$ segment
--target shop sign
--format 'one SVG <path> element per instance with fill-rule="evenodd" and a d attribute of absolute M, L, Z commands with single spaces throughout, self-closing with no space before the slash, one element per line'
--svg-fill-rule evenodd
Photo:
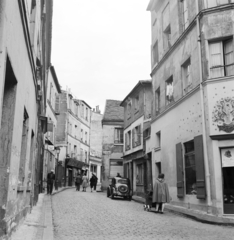
<path fill-rule="evenodd" d="M 222 167 L 234 167 L 234 148 L 224 148 L 226 149 L 221 149 L 222 165 Z"/>

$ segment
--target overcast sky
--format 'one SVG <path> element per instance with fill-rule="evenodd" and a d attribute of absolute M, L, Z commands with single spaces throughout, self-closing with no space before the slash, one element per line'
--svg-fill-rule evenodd
<path fill-rule="evenodd" d="M 54 0 L 52 44 L 52 64 L 54 67 L 60 84 L 64 90 L 68 87 L 76 98 L 85 100 L 92 108 L 99 105 L 103 114 L 106 99 L 123 100 L 136 84 L 140 80 L 150 79 L 150 46 L 151 42 L 150 21 L 150 12 L 145 11 L 150 0 Z"/>

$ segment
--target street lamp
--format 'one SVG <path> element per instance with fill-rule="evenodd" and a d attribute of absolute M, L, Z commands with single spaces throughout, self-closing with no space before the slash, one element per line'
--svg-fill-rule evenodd
<path fill-rule="evenodd" d="M 57 154 L 56 164 L 56 168 L 55 183 L 55 190 L 58 190 L 58 161 L 59 157 L 60 149 L 59 147 L 55 147 L 56 154 Z"/>

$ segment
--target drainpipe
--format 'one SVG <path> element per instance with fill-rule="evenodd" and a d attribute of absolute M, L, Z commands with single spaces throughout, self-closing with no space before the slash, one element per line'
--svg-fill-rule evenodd
<path fill-rule="evenodd" d="M 199 69 L 200 69 L 199 73 L 200 83 L 200 95 L 201 101 L 202 121 L 203 140 L 204 158 L 205 172 L 206 178 L 206 182 L 207 198 L 207 202 L 208 206 L 207 213 L 210 213 L 211 211 L 211 204 L 212 206 L 211 197 L 210 177 L 209 167 L 209 163 L 207 149 L 207 137 L 205 113 L 204 104 L 203 82 L 202 70 L 201 53 L 201 34 L 199 22 L 199 9 L 198 0 L 196 0 L 196 11 L 197 15 L 196 18 L 197 34 L 198 44 L 199 64 Z"/>

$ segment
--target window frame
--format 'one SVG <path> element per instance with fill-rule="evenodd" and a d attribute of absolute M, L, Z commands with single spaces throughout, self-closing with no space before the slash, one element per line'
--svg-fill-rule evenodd
<path fill-rule="evenodd" d="M 174 101 L 174 96 L 173 98 L 174 91 L 174 87 L 173 83 L 174 83 L 173 75 L 171 75 L 165 82 L 165 103 L 166 103 L 165 105 L 167 106 Z M 170 83 L 172 86 L 172 95 L 170 100 L 167 94 L 167 89 L 169 85 Z"/>
<path fill-rule="evenodd" d="M 118 128 L 120 127 L 114 129 L 114 144 L 123 144 L 124 140 L 123 139 L 123 134 L 124 134 L 123 130 L 124 132 L 123 128 Z"/>

